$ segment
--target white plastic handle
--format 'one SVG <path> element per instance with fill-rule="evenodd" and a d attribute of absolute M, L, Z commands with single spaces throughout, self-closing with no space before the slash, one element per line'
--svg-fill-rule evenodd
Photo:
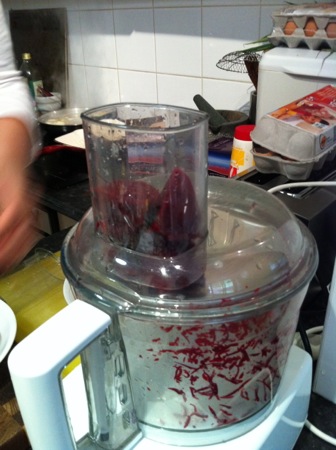
<path fill-rule="evenodd" d="M 77 448 L 72 432 L 69 426 L 65 410 L 60 382 L 60 374 L 65 365 L 73 359 L 91 342 L 107 329 L 111 322 L 109 315 L 83 301 L 75 300 L 29 335 L 13 349 L 8 358 L 8 365 L 16 396 L 31 445 L 34 450 L 71 450 Z"/>

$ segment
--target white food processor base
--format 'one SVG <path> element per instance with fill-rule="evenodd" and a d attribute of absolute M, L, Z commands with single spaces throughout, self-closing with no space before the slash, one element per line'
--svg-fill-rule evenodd
<path fill-rule="evenodd" d="M 226 442 L 210 445 L 201 445 L 196 447 L 169 445 L 160 443 L 141 436 L 132 443 L 127 445 L 123 450 L 172 450 L 176 449 L 197 450 L 238 450 L 245 447 L 251 450 L 289 450 L 293 448 L 304 425 L 307 416 L 311 390 L 312 374 L 312 361 L 310 356 L 303 350 L 293 345 L 290 351 L 284 374 L 276 397 L 268 414 L 262 422 L 250 431 Z M 63 387 L 69 413 L 76 441 L 80 440 L 88 432 L 87 409 L 81 366 L 77 366 L 63 381 Z M 223 442 L 227 437 L 227 430 L 216 431 L 216 433 L 223 435 Z M 96 447 L 84 445 L 79 447 L 88 450 Z M 200 444 L 202 439 L 200 434 Z"/>

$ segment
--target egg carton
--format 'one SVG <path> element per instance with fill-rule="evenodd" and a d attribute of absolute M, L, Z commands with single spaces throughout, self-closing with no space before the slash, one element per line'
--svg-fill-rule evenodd
<path fill-rule="evenodd" d="M 336 129 L 336 87 L 328 85 L 306 96 L 296 100 L 273 111 L 261 117 L 258 121 L 254 129 L 251 133 L 251 137 L 254 143 L 277 153 L 285 157 L 299 161 L 304 161 L 311 160 L 319 156 L 334 147 L 335 143 Z"/>
<path fill-rule="evenodd" d="M 252 148 L 252 153 L 254 158 L 255 166 L 258 171 L 262 173 L 275 173 L 285 175 L 289 180 L 298 181 L 307 180 L 313 171 L 321 170 L 326 162 L 330 162 L 334 160 L 336 156 L 336 145 L 335 147 L 326 151 L 318 157 L 308 160 L 302 160 L 298 161 L 285 158 L 279 154 L 272 152 L 267 149 L 259 147 Z"/>
<path fill-rule="evenodd" d="M 336 3 L 322 3 L 320 4 L 308 4 L 299 6 L 293 6 L 287 7 L 280 11 L 272 14 L 273 24 L 273 29 L 269 39 L 272 44 L 276 46 L 283 45 L 293 48 L 305 46 L 312 50 L 327 49 L 336 50 Z M 309 36 L 307 28 L 307 24 L 309 28 Z"/>

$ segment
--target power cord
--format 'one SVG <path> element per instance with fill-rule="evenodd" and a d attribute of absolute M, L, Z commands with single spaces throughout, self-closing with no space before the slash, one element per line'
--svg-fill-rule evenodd
<path fill-rule="evenodd" d="M 321 181 L 319 182 L 296 182 L 279 185 L 269 189 L 268 192 L 273 194 L 273 193 L 287 189 L 299 187 L 319 187 L 332 186 L 336 187 L 336 181 Z M 306 351 L 313 357 L 312 345 L 310 341 L 309 336 L 314 335 L 318 332 L 322 332 L 324 327 L 315 327 L 304 332 L 299 320 L 298 329 L 301 337 L 302 343 Z M 305 422 L 305 427 L 315 435 L 324 441 L 336 447 L 336 438 L 330 436 L 322 431 L 314 425 L 307 419 Z"/>
<path fill-rule="evenodd" d="M 330 444 L 334 446 L 336 446 L 336 438 L 334 438 L 325 433 L 318 428 L 314 425 L 307 419 L 305 423 L 305 426 L 314 434 L 321 439 Z"/>
<path fill-rule="evenodd" d="M 299 332 L 301 339 L 301 343 L 297 338 L 294 340 L 294 344 L 302 348 L 302 347 L 309 353 L 310 353 L 315 361 L 318 357 L 321 339 L 322 338 L 323 326 L 319 326 L 304 330 L 299 320 L 298 327 Z M 336 447 L 336 438 L 333 437 L 325 433 L 314 425 L 306 418 L 305 425 L 308 430 L 319 438 L 328 443 Z M 318 340 L 314 339 L 314 338 L 318 337 Z"/>
<path fill-rule="evenodd" d="M 269 193 L 273 193 L 287 189 L 299 187 L 322 187 L 327 186 L 332 187 L 336 187 L 336 181 L 319 181 L 313 182 L 295 182 L 284 184 L 278 185 L 268 190 Z"/>
<path fill-rule="evenodd" d="M 307 353 L 313 358 L 313 356 L 312 347 L 307 333 L 303 325 L 301 320 L 299 318 L 297 328 L 300 335 L 303 346 Z"/>
<path fill-rule="evenodd" d="M 305 330 L 299 319 L 297 330 L 298 328 L 298 331 L 295 336 L 294 340 L 294 344 L 299 347 L 304 349 L 311 355 L 313 360 L 315 361 L 318 359 L 322 338 L 323 326 L 318 326 Z"/>

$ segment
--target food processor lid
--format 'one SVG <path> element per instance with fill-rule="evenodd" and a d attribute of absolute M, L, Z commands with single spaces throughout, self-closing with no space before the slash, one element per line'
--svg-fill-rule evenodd
<path fill-rule="evenodd" d="M 204 275 L 196 282 L 186 288 L 180 290 L 168 291 L 150 288 L 142 284 L 140 279 L 126 283 L 112 271 L 109 262 L 111 252 L 111 245 L 96 234 L 91 210 L 89 210 L 80 223 L 69 232 L 63 244 L 61 261 L 64 272 L 71 285 L 93 301 L 107 305 L 111 304 L 118 309 L 127 310 L 148 314 L 181 314 L 185 311 L 202 314 L 203 310 L 212 311 L 213 315 L 222 314 L 233 315 L 264 308 L 268 308 L 276 302 L 286 300 L 309 283 L 315 272 L 318 260 L 316 243 L 310 232 L 289 210 L 278 198 L 258 187 L 242 181 L 209 176 L 208 189 L 208 229 L 207 248 Z"/>

